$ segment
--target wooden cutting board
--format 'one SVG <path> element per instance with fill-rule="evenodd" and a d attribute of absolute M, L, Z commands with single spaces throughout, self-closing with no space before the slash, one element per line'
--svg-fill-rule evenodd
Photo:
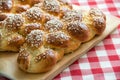
<path fill-rule="evenodd" d="M 116 17 L 109 15 L 107 15 L 107 25 L 105 30 L 103 34 L 99 36 L 96 36 L 95 38 L 88 42 L 81 45 L 78 50 L 77 49 L 74 53 L 66 55 L 64 57 L 61 61 L 57 63 L 55 67 L 50 71 L 46 73 L 38 74 L 32 74 L 26 73 L 20 70 L 17 65 L 16 63 L 17 63 L 16 61 L 18 53 L 17 55 L 17 53 L 7 52 L 0 52 L 0 73 L 11 78 L 11 79 L 18 80 L 48 80 L 52 79 L 57 75 L 71 64 L 81 56 L 84 54 L 97 44 L 107 36 L 114 30 L 115 30 L 119 23 L 120 23 L 120 19 Z M 77 6 L 74 6 L 74 9 L 81 9 Z"/>

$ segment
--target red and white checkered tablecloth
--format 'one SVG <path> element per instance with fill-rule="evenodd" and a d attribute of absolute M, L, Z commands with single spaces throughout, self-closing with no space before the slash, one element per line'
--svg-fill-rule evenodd
<path fill-rule="evenodd" d="M 61 73 L 54 78 L 54 80 L 120 80 L 120 24 L 117 29 L 111 34 L 108 36 L 101 42 L 93 48 L 83 56 L 81 57 L 70 66 Z M 114 15 L 120 18 L 120 0 L 68 0 L 70 3 L 78 5 L 86 8 L 95 7 L 100 8 L 106 15 L 109 14 Z"/>

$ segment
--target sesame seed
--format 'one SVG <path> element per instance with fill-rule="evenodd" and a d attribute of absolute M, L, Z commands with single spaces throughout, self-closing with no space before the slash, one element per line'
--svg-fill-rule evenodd
<path fill-rule="evenodd" d="M 56 0 L 44 0 L 43 4 L 43 8 L 46 10 L 50 12 L 59 12 L 60 10 L 60 5 L 58 1 Z"/>
<path fill-rule="evenodd" d="M 29 9 L 28 9 L 25 14 L 26 14 L 28 20 L 31 20 L 35 22 L 36 21 L 40 21 L 42 18 L 43 13 L 41 11 L 39 7 L 33 7 Z"/>
<path fill-rule="evenodd" d="M 63 24 L 60 20 L 56 19 L 52 19 L 46 23 L 45 26 L 46 29 L 50 31 L 49 32 L 57 31 L 62 29 L 63 25 Z"/>
<path fill-rule="evenodd" d="M 33 47 L 40 47 L 38 46 L 42 45 L 44 38 L 43 40 L 44 32 L 41 30 L 35 30 L 31 31 L 27 36 L 26 39 L 27 43 L 28 43 Z"/>
<path fill-rule="evenodd" d="M 23 25 L 24 21 L 23 17 L 21 16 L 23 15 L 17 14 L 12 14 L 10 15 L 6 18 L 4 22 L 4 26 L 9 30 L 14 30 L 18 29 Z"/>
<path fill-rule="evenodd" d="M 78 32 L 82 32 L 82 30 L 88 30 L 88 27 L 83 23 L 81 23 L 77 21 L 76 20 L 73 24 L 71 21 L 71 23 L 67 25 L 67 30 L 70 31 Z"/>
<path fill-rule="evenodd" d="M 48 34 L 47 39 L 48 44 L 49 43 L 53 43 L 57 41 L 62 42 L 69 40 L 70 37 L 68 35 L 61 31 L 57 31 L 59 32 L 55 32 Z"/>
<path fill-rule="evenodd" d="M 89 13 L 92 17 L 99 16 L 99 17 L 103 16 L 103 15 L 102 11 L 96 8 L 91 8 L 89 12 Z"/>
<path fill-rule="evenodd" d="M 63 17 L 63 21 L 68 22 L 77 21 L 81 21 L 82 20 L 82 16 L 81 12 L 73 10 L 72 10 L 65 12 L 65 13 Z"/>

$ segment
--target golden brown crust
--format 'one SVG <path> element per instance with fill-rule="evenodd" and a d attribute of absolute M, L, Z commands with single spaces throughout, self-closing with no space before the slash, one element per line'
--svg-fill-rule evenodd
<path fill-rule="evenodd" d="M 45 14 L 42 19 L 42 23 L 44 24 L 48 21 L 52 19 L 53 19 L 55 18 L 51 15 L 47 14 Z"/>
<path fill-rule="evenodd" d="M 0 51 L 19 51 L 19 56 L 18 54 L 17 62 L 19 67 L 26 72 L 33 73 L 39 73 L 48 71 L 54 67 L 56 63 L 62 59 L 65 53 L 66 54 L 72 52 L 77 49 L 80 45 L 82 43 L 86 42 L 90 40 L 96 35 L 102 34 L 105 28 L 106 24 L 106 18 L 102 11 L 93 8 L 88 11 L 77 11 L 72 9 L 72 7 L 67 1 L 63 0 L 13 0 L 7 0 L 5 4 L 3 1 L 0 5 Z"/>
<path fill-rule="evenodd" d="M 34 30 L 30 32 L 26 37 L 26 42 L 32 47 L 36 47 L 37 48 L 41 46 L 42 44 L 43 46 L 44 38 L 44 32 L 40 30 Z"/>
<path fill-rule="evenodd" d="M 22 64 L 20 65 L 24 66 L 25 71 L 27 68 L 28 70 L 28 68 L 30 64 L 30 60 L 29 55 L 30 53 L 27 51 L 23 49 L 24 50 L 21 49 L 18 56 L 17 60 L 18 64 Z"/>
<path fill-rule="evenodd" d="M 41 9 L 37 7 L 33 7 L 29 9 L 25 12 L 25 14 L 26 18 L 31 22 L 42 21 L 43 14 L 41 10 L 39 10 Z"/>
<path fill-rule="evenodd" d="M 61 5 L 67 6 L 68 8 L 72 9 L 72 4 L 69 3 L 65 0 L 57 0 L 59 1 Z"/>
<path fill-rule="evenodd" d="M 8 12 L 12 9 L 13 5 L 13 0 L 1 0 L 0 3 L 0 12 Z"/>
<path fill-rule="evenodd" d="M 25 34 L 28 34 L 33 30 L 39 29 L 37 30 L 42 29 L 42 25 L 38 23 L 29 23 L 31 24 L 27 24 L 26 23 L 25 28 L 24 30 Z"/>
<path fill-rule="evenodd" d="M 19 49 L 22 44 L 23 44 L 25 40 L 24 39 L 21 35 L 17 36 L 19 35 L 16 36 L 14 35 L 8 38 L 8 45 L 12 46 L 10 47 L 15 46 Z"/>
<path fill-rule="evenodd" d="M 105 19 L 101 18 L 94 18 L 93 21 L 93 26 L 95 26 L 95 31 L 97 35 L 98 33 L 98 35 L 103 33 L 104 30 L 106 25 Z"/>
<path fill-rule="evenodd" d="M 67 25 L 67 31 L 75 38 L 81 41 L 82 42 L 86 41 L 88 39 L 89 35 L 89 30 L 87 26 L 83 23 L 79 22 L 74 22 Z"/>
<path fill-rule="evenodd" d="M 16 5 L 16 11 L 15 9 L 16 13 L 21 13 L 26 11 L 31 7 L 28 5 Z"/>
<path fill-rule="evenodd" d="M 30 0 L 31 2 L 30 1 L 31 6 L 32 6 L 38 3 L 42 2 L 42 0 Z"/>
<path fill-rule="evenodd" d="M 46 50 L 44 53 L 42 53 L 36 56 L 35 58 L 35 61 L 37 63 L 40 62 L 42 59 L 50 59 L 50 57 L 54 57 L 53 53 L 55 54 L 53 50 Z M 53 64 L 54 64 L 54 61 Z M 49 57 L 49 56 L 51 56 Z"/>
<path fill-rule="evenodd" d="M 56 19 L 52 19 L 48 21 L 45 23 L 45 29 L 50 32 L 53 32 L 58 31 L 63 29 L 63 22 L 59 21 L 61 20 Z"/>
<path fill-rule="evenodd" d="M 0 43 L 2 38 L 2 33 L 0 31 Z"/>
<path fill-rule="evenodd" d="M 41 2 L 43 0 L 1 0 L 0 3 L 0 12 L 7 13 L 5 12 L 10 13 L 20 13 L 26 11 L 26 9 L 27 9 L 35 5 L 36 4 Z"/>
<path fill-rule="evenodd" d="M 5 14 L 1 14 L 0 12 L 0 21 L 4 21 L 7 17 L 7 15 Z"/>
<path fill-rule="evenodd" d="M 65 48 L 63 47 L 68 47 L 69 45 L 68 44 L 69 40 L 69 36 L 65 34 L 66 33 L 59 31 L 61 32 L 56 32 L 48 34 L 47 39 L 47 43 L 53 46 L 58 47 Z"/>
<path fill-rule="evenodd" d="M 82 19 L 82 13 L 74 10 L 70 10 L 68 11 L 63 13 L 63 17 L 62 17 L 64 22 L 70 22 L 77 21 L 81 21 Z"/>
<path fill-rule="evenodd" d="M 15 31 L 20 29 L 20 28 L 23 24 L 24 23 L 24 19 L 23 19 L 22 15 L 16 14 L 14 15 L 10 15 L 6 18 L 4 22 L 5 24 L 6 29 L 14 31 L 15 29 Z"/>
<path fill-rule="evenodd" d="M 96 8 L 91 8 L 89 11 L 89 15 L 93 17 L 104 17 L 105 19 L 105 16 L 101 10 Z"/>
<path fill-rule="evenodd" d="M 20 47 L 25 41 L 24 37 L 18 34 L 19 33 L 10 32 L 4 29 L 2 30 L 4 31 L 0 30 L 1 35 L 0 44 L 0 51 L 12 51 L 17 52 L 18 51 Z"/>
<path fill-rule="evenodd" d="M 25 48 L 26 46 L 25 44 L 20 50 L 17 60 L 18 63 L 20 68 L 25 71 L 32 73 L 45 72 L 51 69 L 52 67 L 53 69 L 53 67 L 56 63 L 56 54 L 55 56 L 56 52 L 50 49 L 45 49 L 40 52 L 37 50 L 39 49 L 35 50 L 29 51 L 29 49 Z M 35 52 L 38 51 L 37 53 Z"/>
<path fill-rule="evenodd" d="M 42 1 L 43 0 L 16 0 L 16 2 L 22 5 L 30 4 L 28 5 L 32 6 L 33 6 L 33 5 L 38 3 Z"/>
<path fill-rule="evenodd" d="M 99 34 L 103 33 L 104 30 L 106 25 L 106 17 L 102 11 L 98 9 L 94 8 L 92 8 L 89 10 L 89 14 L 91 18 L 92 16 L 93 26 L 96 33 L 96 34 L 100 35 Z"/>
<path fill-rule="evenodd" d="M 44 10 L 48 11 L 49 12 L 57 13 L 60 12 L 60 5 L 58 1 L 56 0 L 44 0 L 43 2 L 43 6 L 42 6 Z"/>
<path fill-rule="evenodd" d="M 29 2 L 29 0 L 18 0 L 19 3 L 24 4 L 28 4 Z"/>

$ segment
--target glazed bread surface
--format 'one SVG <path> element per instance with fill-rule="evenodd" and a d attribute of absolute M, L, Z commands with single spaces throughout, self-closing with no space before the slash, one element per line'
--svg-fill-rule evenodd
<path fill-rule="evenodd" d="M 62 59 L 64 55 L 73 52 L 80 47 L 81 43 L 83 43 L 89 41 L 95 37 L 95 35 L 101 35 L 105 29 L 106 25 L 106 17 L 102 11 L 98 9 L 92 8 L 89 10 L 82 11 L 72 9 L 72 5 L 67 2 L 63 0 L 13 0 L 9 0 L 6 2 L 2 2 L 0 5 L 0 34 L 0 51 L 15 51 L 15 52 L 19 51 L 18 57 L 17 60 L 18 66 L 24 71 L 30 73 L 37 73 L 46 72 L 50 70 L 54 67 L 56 63 Z"/>

